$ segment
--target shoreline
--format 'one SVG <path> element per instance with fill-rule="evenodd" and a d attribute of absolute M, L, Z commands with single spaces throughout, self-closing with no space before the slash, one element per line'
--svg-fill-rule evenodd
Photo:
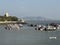
<path fill-rule="evenodd" d="M 16 21 L 0 21 L 0 24 L 26 24 L 26 22 Z"/>

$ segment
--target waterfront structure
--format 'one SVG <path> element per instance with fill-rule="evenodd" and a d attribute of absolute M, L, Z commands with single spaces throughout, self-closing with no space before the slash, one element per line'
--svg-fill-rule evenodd
<path fill-rule="evenodd" d="M 14 16 L 9 16 L 7 12 L 6 12 L 4 16 L 0 16 L 0 21 L 18 21 L 18 17 Z"/>
<path fill-rule="evenodd" d="M 19 23 L 24 23 L 26 22 L 22 19 L 18 20 L 18 17 L 14 16 L 9 16 L 8 12 L 6 12 L 4 16 L 0 16 L 0 24 L 7 24 L 5 23 L 9 24 L 16 23 L 14 24 L 18 23 L 21 24 Z"/>

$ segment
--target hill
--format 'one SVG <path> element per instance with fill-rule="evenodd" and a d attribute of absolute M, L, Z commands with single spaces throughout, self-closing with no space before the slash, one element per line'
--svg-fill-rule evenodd
<path fill-rule="evenodd" d="M 34 16 L 35 17 L 31 16 L 29 17 L 23 17 L 23 19 L 28 20 L 37 20 L 44 21 L 51 20 L 53 19 L 44 18 L 46 17 L 36 16 L 38 17 Z"/>

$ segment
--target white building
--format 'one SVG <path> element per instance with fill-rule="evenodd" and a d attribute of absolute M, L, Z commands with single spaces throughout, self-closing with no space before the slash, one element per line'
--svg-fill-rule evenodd
<path fill-rule="evenodd" d="M 6 18 L 7 17 L 9 16 L 7 11 L 5 14 Z"/>

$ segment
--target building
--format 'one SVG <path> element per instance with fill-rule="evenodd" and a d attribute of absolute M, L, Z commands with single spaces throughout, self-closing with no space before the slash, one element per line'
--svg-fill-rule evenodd
<path fill-rule="evenodd" d="M 5 14 L 6 18 L 7 17 L 9 16 L 7 11 Z"/>

